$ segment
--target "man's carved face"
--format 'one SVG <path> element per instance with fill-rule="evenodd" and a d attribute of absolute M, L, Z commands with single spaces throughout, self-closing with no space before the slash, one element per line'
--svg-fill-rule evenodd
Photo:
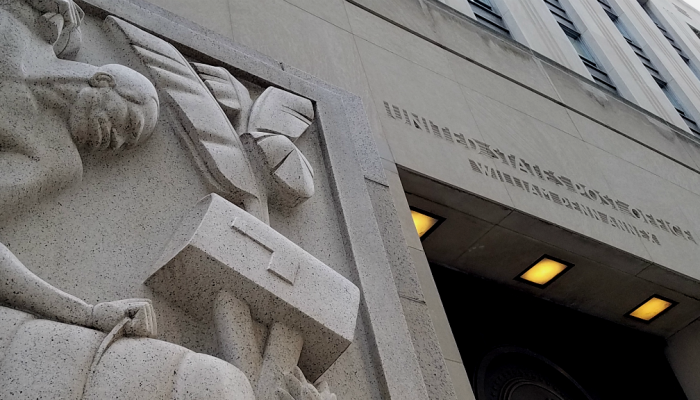
<path fill-rule="evenodd" d="M 143 76 L 125 67 L 113 65 L 103 67 L 90 79 L 89 86 L 81 90 L 71 112 L 69 123 L 72 136 L 78 146 L 91 150 L 118 150 L 131 148 L 145 141 L 150 135 L 155 126 L 158 116 L 158 103 L 155 89 Z"/>

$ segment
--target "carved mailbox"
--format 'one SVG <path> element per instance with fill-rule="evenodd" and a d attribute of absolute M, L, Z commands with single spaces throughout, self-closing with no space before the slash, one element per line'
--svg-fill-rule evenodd
<path fill-rule="evenodd" d="M 354 336 L 360 296 L 358 288 L 349 281 L 280 234 L 251 215 L 217 195 L 212 194 L 201 201 L 183 221 L 168 245 L 154 272 L 145 283 L 171 302 L 196 316 L 206 316 L 221 308 L 228 297 L 220 293 L 227 293 L 250 306 L 250 318 L 271 327 L 267 347 L 272 346 L 274 328 L 278 323 L 298 333 L 304 343 L 297 364 L 312 382 L 331 365 L 350 344 Z M 229 362 L 247 372 L 251 381 L 256 381 L 255 371 L 261 368 L 249 367 L 260 363 L 259 351 L 246 333 L 250 328 L 248 323 L 235 321 L 238 327 L 232 330 L 218 325 L 218 332 L 230 331 L 235 337 L 223 338 L 223 342 L 230 341 L 239 349 Z M 218 310 L 215 320 L 217 325 L 229 323 Z M 292 359 L 292 365 L 284 369 L 290 370 L 297 362 Z"/>

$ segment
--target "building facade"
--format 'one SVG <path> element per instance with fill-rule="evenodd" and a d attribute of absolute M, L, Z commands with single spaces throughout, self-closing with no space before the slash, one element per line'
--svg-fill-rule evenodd
<path fill-rule="evenodd" d="M 603 400 L 624 398 L 700 400 L 700 12 L 680 0 L 81 0 L 49 1 L 15 0 L 0 3 L 5 75 L 0 75 L 4 124 L 0 130 L 0 244 L 0 329 L 0 399 L 166 398 L 341 399 Z"/>

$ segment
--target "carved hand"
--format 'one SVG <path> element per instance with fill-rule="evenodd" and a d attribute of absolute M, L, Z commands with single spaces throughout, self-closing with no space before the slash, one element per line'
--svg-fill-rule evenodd
<path fill-rule="evenodd" d="M 75 4 L 73 0 L 26 0 L 29 4 L 40 12 L 45 13 L 59 14 L 63 17 L 64 23 L 63 29 L 68 30 L 72 30 L 79 25 L 84 15 L 84 14 L 81 8 Z"/>
<path fill-rule="evenodd" d="M 126 335 L 132 336 L 149 337 L 155 337 L 157 334 L 156 316 L 150 300 L 146 299 L 129 299 L 117 301 L 101 303 L 94 306 L 92 311 L 91 326 L 102 331 L 108 332 L 114 328 L 119 322 L 128 317 L 132 320 L 126 325 Z"/>
<path fill-rule="evenodd" d="M 308 382 L 301 371 L 298 367 L 295 367 L 290 373 L 285 376 L 286 390 L 281 388 L 277 389 L 276 393 L 278 400 L 337 400 L 336 395 L 330 392 L 327 383 L 324 381 L 315 386 Z"/>

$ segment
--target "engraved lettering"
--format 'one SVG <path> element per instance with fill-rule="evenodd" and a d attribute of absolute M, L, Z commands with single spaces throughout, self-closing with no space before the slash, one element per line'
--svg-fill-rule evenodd
<path fill-rule="evenodd" d="M 504 153 L 498 149 L 493 149 L 493 152 L 501 159 L 502 163 L 508 165 L 507 157 L 506 157 L 505 153 Z"/>
<path fill-rule="evenodd" d="M 672 228 L 672 233 L 676 236 L 683 237 L 685 240 L 685 236 L 683 234 L 683 232 L 680 227 L 674 225 Z"/>
<path fill-rule="evenodd" d="M 591 216 L 591 217 L 597 219 L 595 220 L 599 220 L 598 216 L 596 211 L 591 209 L 590 207 L 586 206 L 586 209 Z"/>
<path fill-rule="evenodd" d="M 454 142 L 451 133 L 449 129 L 445 127 L 445 128 L 442 129 L 442 132 L 445 139 L 450 142 Z"/>
<path fill-rule="evenodd" d="M 545 180 L 544 176 L 543 175 L 539 166 L 535 165 L 533 165 L 533 168 L 535 172 L 537 177 L 543 180 Z"/>
<path fill-rule="evenodd" d="M 566 207 L 573 210 L 573 205 L 572 207 L 571 203 L 568 198 L 562 197 L 562 201 L 565 207 Z"/>
<path fill-rule="evenodd" d="M 455 136 L 456 142 L 465 146 L 468 146 L 467 142 L 463 134 L 455 132 L 452 134 Z"/>
<path fill-rule="evenodd" d="M 657 223 L 658 223 L 659 227 L 665 231 L 670 233 L 669 229 L 666 226 L 666 225 L 662 219 L 656 219 Z"/>
<path fill-rule="evenodd" d="M 390 104 L 388 102 L 384 101 L 385 110 L 386 110 L 388 116 L 394 119 L 394 116 L 393 116 Z"/>
<path fill-rule="evenodd" d="M 588 192 L 588 196 L 591 200 L 595 201 L 598 200 L 598 195 L 597 197 L 596 191 L 592 190 L 589 190 Z"/>
<path fill-rule="evenodd" d="M 641 237 L 649 241 L 650 239 L 649 233 L 644 230 L 640 230 Z"/>
<path fill-rule="evenodd" d="M 505 173 L 503 173 L 503 175 L 505 182 L 510 184 L 513 185 L 514 185 L 514 183 L 510 175 Z"/>
<path fill-rule="evenodd" d="M 436 125 L 431 121 L 429 121 L 433 133 L 436 137 L 441 138 L 442 138 L 441 134 L 440 133 L 439 127 Z"/>
<path fill-rule="evenodd" d="M 630 210 L 629 205 L 621 201 L 617 200 L 616 200 L 615 204 L 616 204 L 620 212 L 622 212 L 624 214 L 634 217 L 633 213 Z"/>
<path fill-rule="evenodd" d="M 515 185 L 523 190 L 525 190 L 524 186 L 523 186 L 522 182 L 519 178 L 515 177 L 513 177 L 513 179 L 515 183 Z"/>
<path fill-rule="evenodd" d="M 562 200 L 560 199 L 559 195 L 555 193 L 550 191 L 549 193 L 553 202 L 559 205 L 561 205 L 563 206 Z"/>
<path fill-rule="evenodd" d="M 603 195 L 599 198 L 601 198 L 601 201 L 605 201 L 605 205 L 607 205 L 611 206 L 613 210 L 617 210 L 617 209 L 614 202 L 610 197 L 606 195 Z"/>
<path fill-rule="evenodd" d="M 585 213 L 581 208 L 578 202 L 571 202 L 572 206 L 573 206 L 574 210 L 578 211 L 583 214 Z"/>
<path fill-rule="evenodd" d="M 575 184 L 576 188 L 579 192 L 579 194 L 586 198 L 590 198 L 588 195 L 587 190 L 585 187 L 585 185 L 579 184 Z"/>
<path fill-rule="evenodd" d="M 576 191 L 572 181 L 568 178 L 564 176 L 558 176 L 559 180 L 566 186 L 567 190 L 568 190 L 575 193 Z"/>
<path fill-rule="evenodd" d="M 517 169 L 516 162 L 516 157 L 513 155 L 508 155 L 508 158 L 512 167 L 512 168 Z"/>
<path fill-rule="evenodd" d="M 392 105 L 392 106 L 394 113 L 394 119 L 401 120 L 402 118 L 402 116 L 401 111 L 399 107 L 395 106 Z"/>
<path fill-rule="evenodd" d="M 489 145 L 483 142 L 476 140 L 473 141 L 476 142 L 479 147 L 479 154 L 485 155 L 491 158 L 497 159 L 499 157 L 491 150 L 490 145 Z"/>
<path fill-rule="evenodd" d="M 420 119 L 418 115 L 412 113 L 412 120 L 413 126 L 417 129 L 421 130 L 420 121 Z"/>
<path fill-rule="evenodd" d="M 484 173 L 481 168 L 481 164 L 469 159 L 469 162 L 471 167 L 473 171 L 479 173 L 479 174 L 483 174 Z"/>
<path fill-rule="evenodd" d="M 643 222 L 647 222 L 642 211 L 638 209 L 634 209 L 632 211 L 632 215 L 637 219 L 641 219 L 645 221 Z"/>
<path fill-rule="evenodd" d="M 487 143 L 471 138 L 467 138 L 464 134 L 452 131 L 449 127 L 441 127 L 432 121 L 385 101 L 383 101 L 384 111 L 388 117 L 397 121 L 401 121 L 419 130 L 424 130 L 430 134 L 442 138 L 451 143 L 457 143 L 490 159 L 496 159 L 512 168 L 520 174 L 524 173 L 547 182 L 551 185 L 564 188 L 568 191 L 609 207 L 634 220 L 644 221 L 644 223 L 700 246 L 692 232 L 661 218 L 657 218 L 623 201 L 615 199 L 583 184 L 574 182 L 567 177 L 528 162 L 524 159 L 508 153 Z M 571 201 L 557 193 L 548 190 L 549 185 L 539 186 L 520 179 L 513 174 L 509 174 L 484 164 L 468 159 L 471 168 L 474 172 L 488 176 L 497 181 L 509 184 L 554 203 L 568 208 L 581 214 L 660 245 L 659 239 L 648 230 L 642 230 L 631 224 L 624 222 L 621 217 L 617 218 L 582 203 Z"/>
<path fill-rule="evenodd" d="M 608 216 L 602 212 L 598 211 L 598 216 L 599 216 L 601 221 L 606 224 L 609 224 L 608 220 Z"/>
<path fill-rule="evenodd" d="M 552 171 L 543 171 L 543 172 L 545 175 L 547 180 L 548 180 L 559 186 L 564 186 L 564 184 L 556 177 L 554 172 Z"/>
<path fill-rule="evenodd" d="M 543 197 L 538 186 L 533 184 L 532 187 L 532 193 L 539 196 L 539 197 Z"/>
<path fill-rule="evenodd" d="M 532 170 L 530 165 L 522 159 L 520 159 L 518 163 L 518 169 L 523 172 L 528 173 L 534 176 L 534 174 Z"/>
<path fill-rule="evenodd" d="M 647 222 L 653 226 L 657 228 L 659 227 L 656 222 L 654 216 L 650 214 L 646 214 Z"/>

